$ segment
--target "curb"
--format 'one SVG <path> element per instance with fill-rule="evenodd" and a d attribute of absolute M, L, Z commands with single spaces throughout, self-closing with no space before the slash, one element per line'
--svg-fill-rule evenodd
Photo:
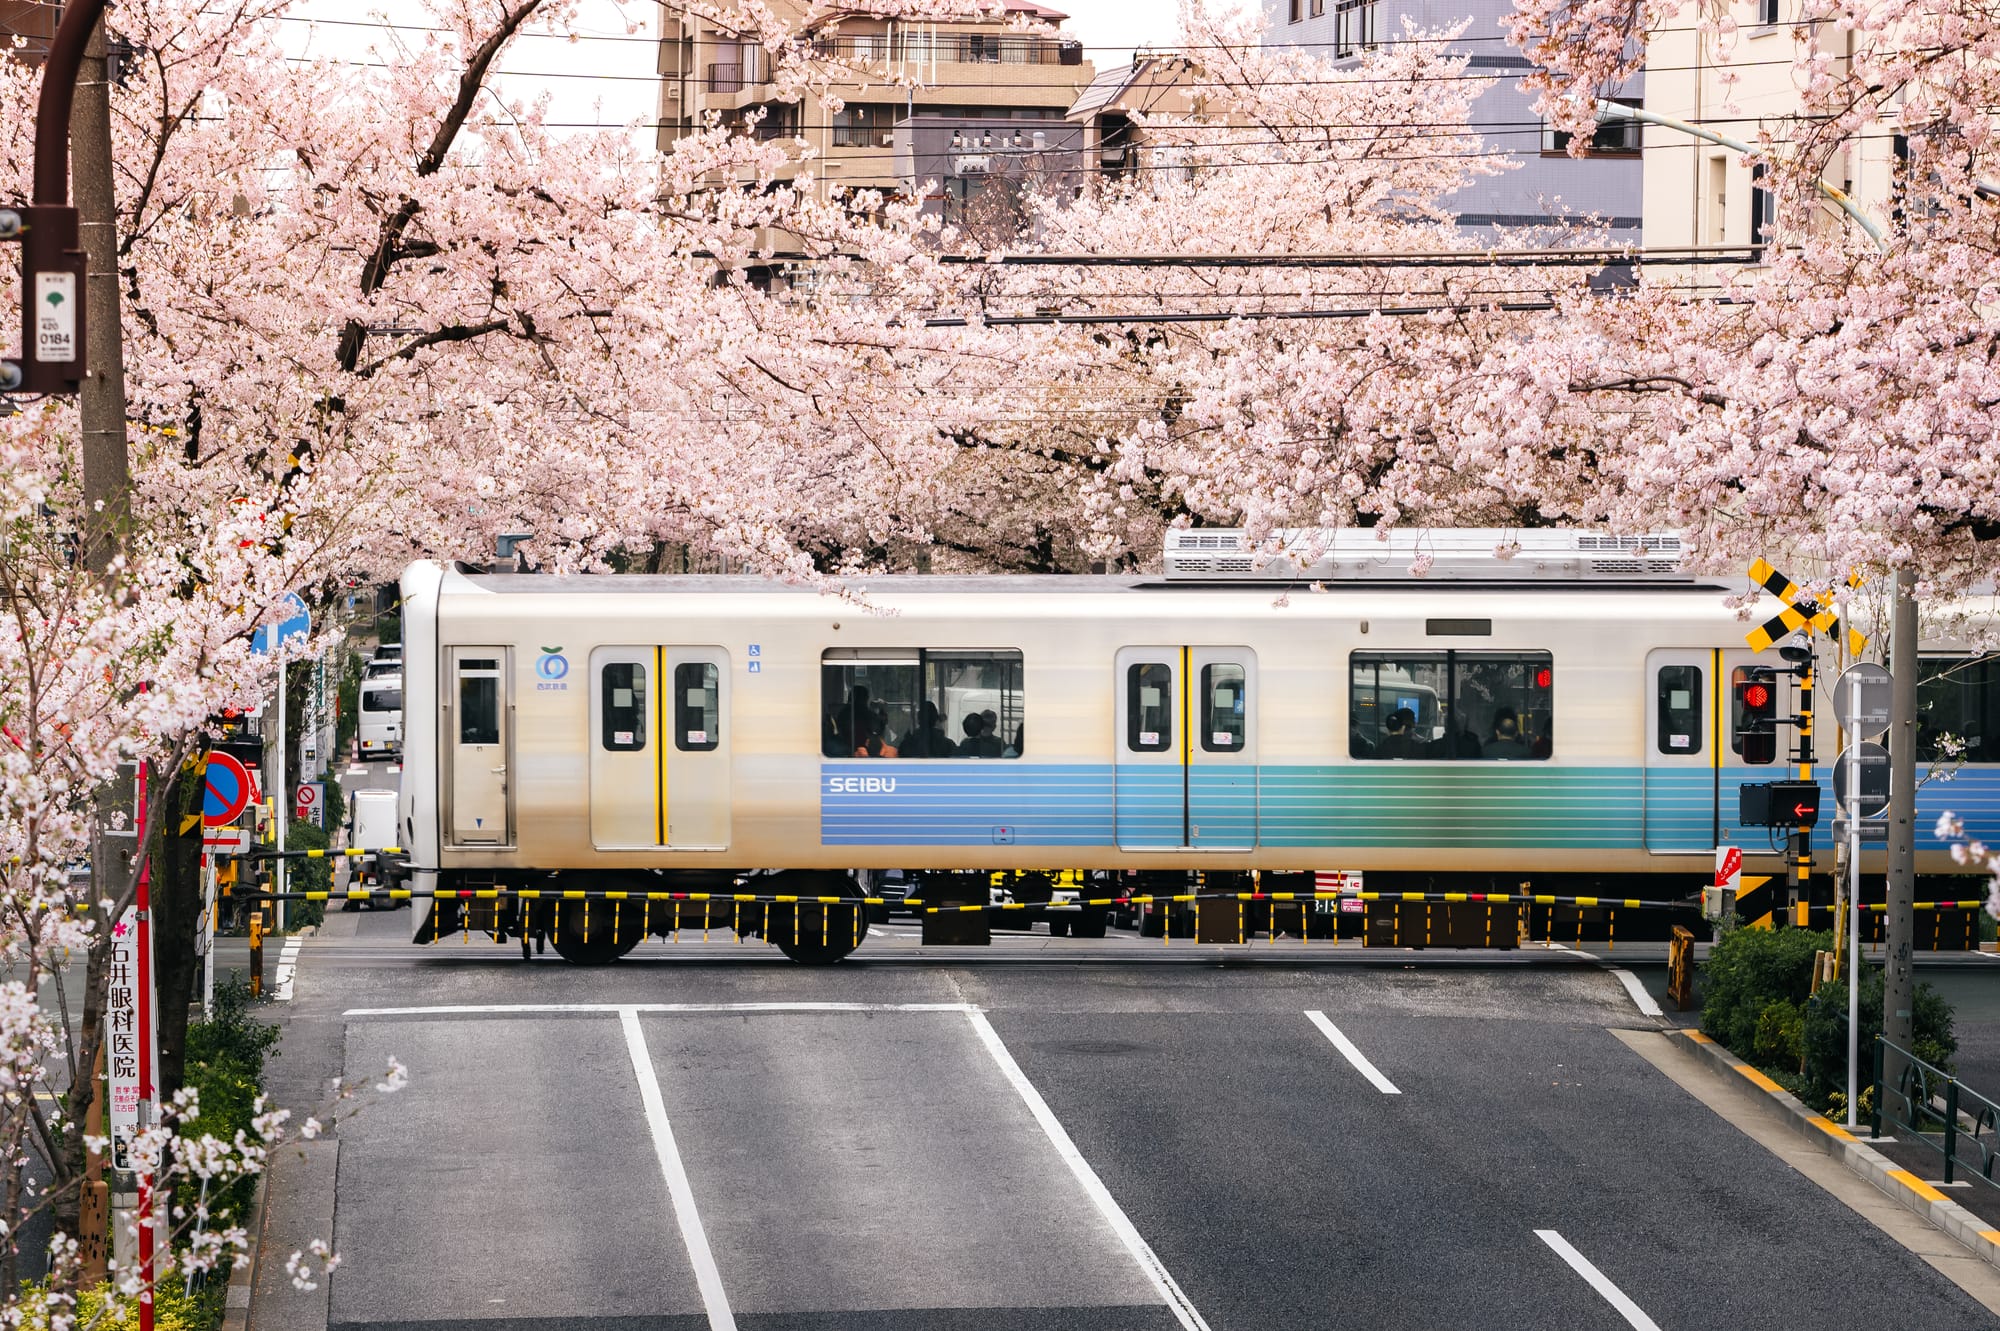
<path fill-rule="evenodd" d="M 224 1312 L 221 1324 L 222 1331 L 247 1331 L 253 1290 L 260 1250 L 270 1171 L 268 1164 L 261 1174 L 245 1227 L 249 1239 L 242 1262 L 232 1268 L 226 1290 Z"/>
<path fill-rule="evenodd" d="M 1813 1112 L 1764 1073 L 1739 1060 L 1707 1035 L 1691 1028 L 1666 1031 L 1670 1039 L 1719 1070 L 1733 1073 L 1761 1092 L 1756 1098 L 1802 1137 L 1842 1163 L 1847 1170 L 1966 1248 L 1972 1255 L 1993 1266 L 2000 1267 L 2000 1230 L 1958 1205 L 1933 1186 L 1895 1164 L 1841 1126 Z"/>

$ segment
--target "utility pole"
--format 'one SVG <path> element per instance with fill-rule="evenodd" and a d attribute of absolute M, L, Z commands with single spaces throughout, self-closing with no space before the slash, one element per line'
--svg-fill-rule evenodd
<path fill-rule="evenodd" d="M 1888 811 L 1887 876 L 1884 975 L 1884 1033 L 1889 1041 L 1907 1050 L 1914 1046 L 1914 997 L 1913 948 L 1915 888 L 1916 702 L 1919 669 L 1917 607 L 1914 595 L 1915 575 L 1906 568 L 1895 572 L 1891 635 L 1890 801 Z M 1884 1077 L 1893 1081 L 1892 1071 L 1885 1066 Z"/>
<path fill-rule="evenodd" d="M 79 70 L 71 124 L 74 188 L 86 266 L 86 340 L 88 369 L 80 393 L 81 443 L 87 566 L 102 575 L 121 551 L 129 512 L 128 418 L 122 348 L 116 199 L 113 167 L 106 27 L 101 14 L 92 29 Z"/>

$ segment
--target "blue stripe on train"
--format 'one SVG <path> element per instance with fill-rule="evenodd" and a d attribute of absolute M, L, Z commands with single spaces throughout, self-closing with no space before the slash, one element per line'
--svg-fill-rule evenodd
<path fill-rule="evenodd" d="M 1717 793 L 1724 841 L 1758 845 L 1765 829 L 1737 829 L 1737 787 L 1747 781 L 1785 779 L 1790 771 L 1780 765 L 1754 771 L 1699 768 L 1572 767 L 1537 764 L 1465 764 L 1450 767 L 1359 763 L 1338 765 L 1195 767 L 1188 775 L 1188 825 L 1198 847 L 1534 847 L 1701 852 L 1715 845 Z M 824 764 L 821 776 L 822 844 L 1119 846 L 1176 849 L 1184 843 L 1182 772 L 1177 766 L 1115 768 L 1100 764 L 1052 764 L 997 760 L 979 765 L 882 760 Z M 2000 828 L 2000 769 L 1965 769 L 1952 780 L 1929 782 L 1919 790 L 1918 847 L 1938 849 L 1933 830 L 1939 812 L 1953 808 L 1975 834 Z M 1830 790 L 1814 845 L 1830 849 Z"/>

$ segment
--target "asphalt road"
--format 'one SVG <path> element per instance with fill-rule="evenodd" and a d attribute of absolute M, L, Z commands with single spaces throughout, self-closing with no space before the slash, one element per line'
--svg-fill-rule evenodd
<path fill-rule="evenodd" d="M 742 1328 L 760 1331 L 1169 1331 L 1173 1328 L 1596 1327 L 1992 1325 L 1982 1305 L 1663 1075 L 1614 1031 L 1657 1030 L 1622 984 L 1587 958 L 1539 949 L 1486 964 L 1452 954 L 1264 947 L 1229 952 L 1122 936 L 1096 944 L 1013 938 L 984 953 L 920 951 L 898 923 L 840 968 L 800 969 L 760 944 L 651 943 L 617 966 L 582 969 L 475 938 L 413 948 L 410 911 L 336 915 L 302 950 L 273 1087 L 282 1102 L 309 1111 L 335 1075 L 365 1085 L 393 1055 L 411 1067 L 411 1084 L 277 1162 L 264 1243 L 278 1256 L 330 1231 L 345 1263 L 318 1292 L 292 1292 L 272 1260 L 259 1276 L 255 1328 Z"/>

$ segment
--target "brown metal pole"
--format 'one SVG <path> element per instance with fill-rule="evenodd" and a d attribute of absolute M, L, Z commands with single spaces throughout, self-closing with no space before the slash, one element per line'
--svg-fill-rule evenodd
<path fill-rule="evenodd" d="M 109 0 L 78 0 L 66 6 L 45 62 L 38 104 L 35 143 L 34 202 L 38 205 L 65 205 L 68 201 L 69 151 L 67 139 L 78 75 L 91 33 L 96 28 Z"/>
<path fill-rule="evenodd" d="M 129 512 L 128 410 L 122 351 L 117 225 L 118 215 L 112 159 L 110 76 L 104 23 L 100 20 L 91 31 L 80 68 L 70 126 L 79 232 L 85 261 L 83 345 L 87 370 L 79 388 L 85 563 L 93 572 L 104 574 L 122 550 Z"/>

